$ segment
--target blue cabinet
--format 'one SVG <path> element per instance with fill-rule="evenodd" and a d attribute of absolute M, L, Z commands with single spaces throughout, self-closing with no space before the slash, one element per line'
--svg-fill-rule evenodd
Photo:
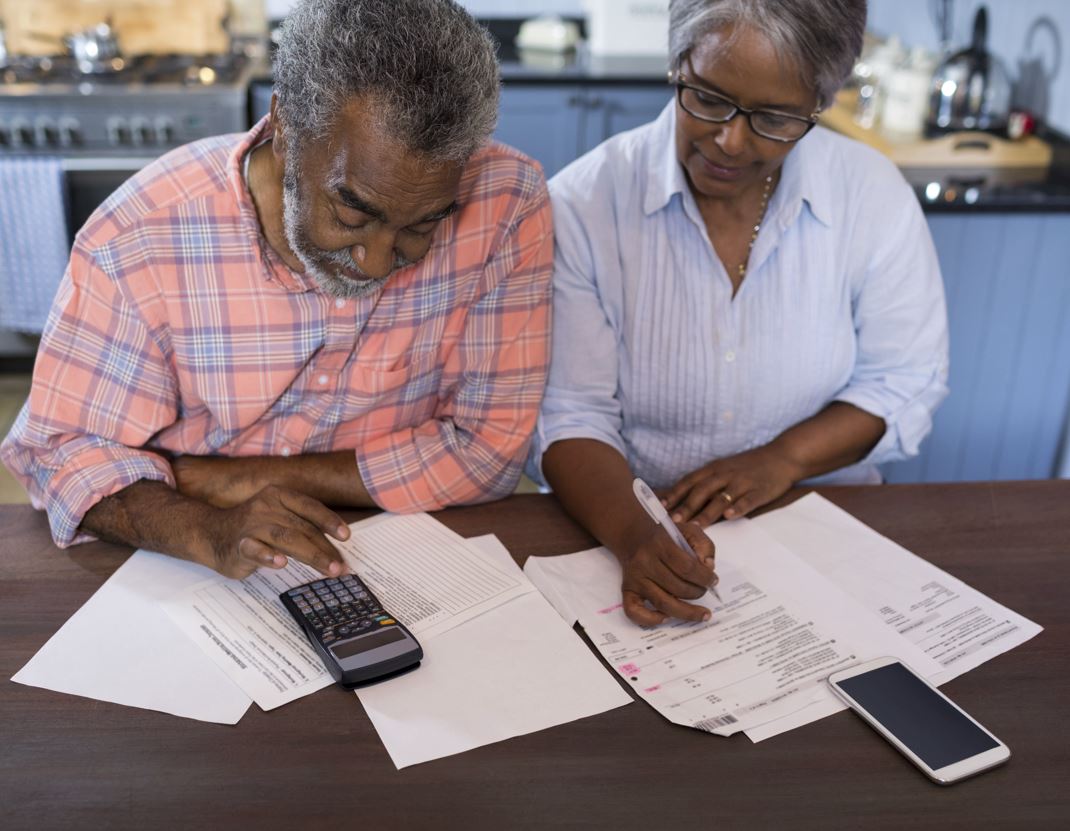
<path fill-rule="evenodd" d="M 639 126 L 655 119 L 672 95 L 668 86 L 635 86 L 564 84 L 507 84 L 502 92 L 499 125 L 494 138 L 513 146 L 540 162 L 548 179 L 570 162 L 616 133 Z"/>
<path fill-rule="evenodd" d="M 652 87 L 605 87 L 588 90 L 583 147 L 585 153 L 613 135 L 642 125 L 656 119 L 672 96 L 672 91 L 666 84 Z"/>
<path fill-rule="evenodd" d="M 581 137 L 585 112 L 584 97 L 578 86 L 531 86 L 505 87 L 502 93 L 498 125 L 494 138 L 516 148 L 540 162 L 548 178 L 584 152 L 584 145 Z"/>
<path fill-rule="evenodd" d="M 1059 473 L 1059 456 L 1070 407 L 1070 214 L 963 214 L 929 214 L 929 223 L 938 252 L 946 288 L 950 333 L 950 394 L 934 418 L 934 428 L 917 458 L 885 466 L 885 478 L 891 482 L 990 480 L 1049 478 Z"/>

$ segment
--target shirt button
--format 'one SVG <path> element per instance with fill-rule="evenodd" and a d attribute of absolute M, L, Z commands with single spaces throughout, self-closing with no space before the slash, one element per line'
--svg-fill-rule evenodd
<path fill-rule="evenodd" d="M 340 309 L 344 308 L 346 304 L 346 300 L 342 298 L 337 298 L 335 302 L 336 308 Z"/>
<path fill-rule="evenodd" d="M 322 374 L 317 378 L 317 382 L 321 385 L 326 385 L 328 382 L 328 377 L 326 374 Z"/>
<path fill-rule="evenodd" d="M 287 457 L 291 455 L 291 448 L 288 446 L 283 446 L 280 451 L 282 456 Z"/>
<path fill-rule="evenodd" d="M 736 358 L 736 353 L 733 351 L 729 351 L 724 354 L 725 361 L 729 363 L 733 362 Z"/>

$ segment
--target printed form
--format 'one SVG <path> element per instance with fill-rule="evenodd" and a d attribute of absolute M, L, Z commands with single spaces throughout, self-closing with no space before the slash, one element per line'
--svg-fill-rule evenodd
<path fill-rule="evenodd" d="M 797 555 L 864 606 L 869 614 L 922 651 L 938 665 L 932 673 L 911 665 L 933 684 L 942 684 L 1027 641 L 1042 631 L 1041 627 L 886 538 L 818 494 L 810 494 L 792 504 L 749 521 L 790 547 Z M 828 692 L 821 700 L 792 715 L 747 731 L 752 740 L 759 741 L 845 709 L 840 700 Z"/>
<path fill-rule="evenodd" d="M 569 621 L 578 619 L 597 649 L 638 694 L 671 722 L 727 736 L 803 709 L 824 696 L 824 679 L 832 672 L 893 651 L 902 639 L 871 618 L 853 601 L 774 539 L 746 523 L 724 523 L 707 530 L 717 547 L 722 606 L 709 593 L 696 603 L 712 609 L 712 620 L 704 623 L 669 622 L 656 627 L 639 627 L 626 618 L 620 604 L 620 566 L 604 547 L 561 557 L 529 559 L 524 571 Z M 896 653 L 932 672 L 937 665 L 908 643 Z"/>
<path fill-rule="evenodd" d="M 277 598 L 282 591 L 322 577 L 316 570 L 293 560 L 281 570 L 261 569 L 241 582 L 216 575 L 166 600 L 163 607 L 177 626 L 211 658 L 219 668 L 264 710 L 272 709 L 331 685 L 332 679 L 299 627 Z M 349 567 L 366 582 L 385 607 L 424 642 L 515 597 L 531 590 L 531 586 L 494 567 L 467 541 L 426 514 L 401 516 L 385 514 L 352 524 L 350 540 L 335 543 Z"/>

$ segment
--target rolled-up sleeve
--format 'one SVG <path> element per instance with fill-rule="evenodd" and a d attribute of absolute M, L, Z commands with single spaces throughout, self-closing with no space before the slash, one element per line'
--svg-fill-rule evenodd
<path fill-rule="evenodd" d="M 894 213 L 883 221 L 880 240 L 866 267 L 860 269 L 853 293 L 853 315 L 857 338 L 857 356 L 854 370 L 847 386 L 834 397 L 884 419 L 887 431 L 863 462 L 875 464 L 899 460 L 917 455 L 921 441 L 931 432 L 933 414 L 948 393 L 948 327 L 944 291 L 939 265 L 927 223 L 914 195 L 905 183 L 901 183 Z"/>
<path fill-rule="evenodd" d="M 92 255 L 76 247 L 51 311 L 38 352 L 30 397 L 0 449 L 0 457 L 28 492 L 35 507 L 46 509 L 54 541 L 62 547 L 92 538 L 77 531 L 86 512 L 100 500 L 143 478 L 175 485 L 169 463 L 159 455 L 140 449 L 156 432 L 174 421 L 176 410 L 174 380 L 162 352 L 135 307 L 122 295 L 117 283 L 97 267 Z"/>
<path fill-rule="evenodd" d="M 619 340 L 617 330 L 608 316 L 596 281 L 597 265 L 591 238 L 592 234 L 612 236 L 615 232 L 611 223 L 606 220 L 605 227 L 591 228 L 592 218 L 581 216 L 574 199 L 555 198 L 553 203 L 555 236 L 552 352 L 554 356 L 529 460 L 528 474 L 544 484 L 541 468 L 542 456 L 555 441 L 580 438 L 598 440 L 626 454 L 621 432 L 623 417 L 619 395 Z"/>
<path fill-rule="evenodd" d="M 536 194 L 506 235 L 485 270 L 486 292 L 468 311 L 463 333 L 446 368 L 458 378 L 438 405 L 434 418 L 418 426 L 389 433 L 364 444 L 357 452 L 357 464 L 364 484 L 375 502 L 384 509 L 399 512 L 434 510 L 457 504 L 471 504 L 508 496 L 520 478 L 546 382 L 550 344 L 552 244 L 551 208 L 541 175 Z"/>

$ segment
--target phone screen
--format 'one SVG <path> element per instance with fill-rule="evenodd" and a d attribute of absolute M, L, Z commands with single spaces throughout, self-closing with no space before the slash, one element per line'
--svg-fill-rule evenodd
<path fill-rule="evenodd" d="M 838 682 L 839 686 L 933 770 L 958 762 L 998 746 L 994 739 L 932 690 L 903 665 L 896 662 Z"/>

